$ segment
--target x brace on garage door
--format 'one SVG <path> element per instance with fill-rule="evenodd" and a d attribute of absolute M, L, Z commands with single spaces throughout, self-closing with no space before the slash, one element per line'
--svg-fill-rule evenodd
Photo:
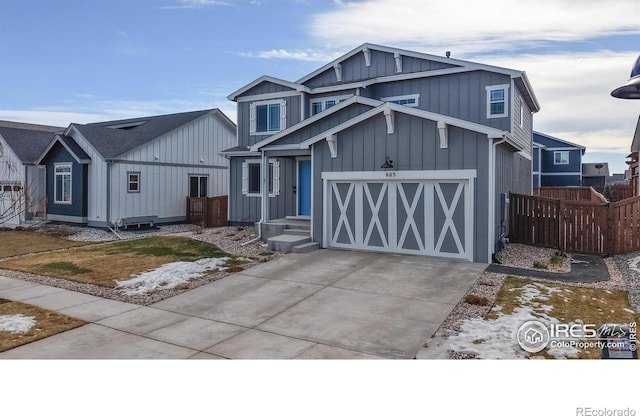
<path fill-rule="evenodd" d="M 449 171 L 358 172 L 326 172 L 322 175 L 324 190 L 324 221 L 323 246 L 328 247 L 449 257 L 473 260 L 473 180 L 476 176 L 476 170 L 453 170 Z"/>

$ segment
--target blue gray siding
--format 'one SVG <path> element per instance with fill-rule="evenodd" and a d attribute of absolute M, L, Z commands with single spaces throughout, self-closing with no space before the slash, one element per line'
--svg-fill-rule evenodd
<path fill-rule="evenodd" d="M 313 234 L 316 241 L 321 241 L 323 225 L 322 221 L 323 187 L 321 176 L 322 172 L 371 171 L 381 171 L 380 166 L 388 155 L 392 159 L 397 170 L 430 170 L 477 169 L 477 178 L 475 183 L 474 208 L 474 249 L 476 261 L 487 261 L 487 242 L 488 204 L 487 198 L 489 141 L 485 135 L 453 127 L 449 127 L 449 149 L 441 149 L 436 122 L 402 114 L 396 114 L 396 130 L 394 134 L 388 134 L 385 119 L 381 114 L 338 134 L 337 144 L 338 152 L 337 158 L 331 158 L 328 146 L 324 140 L 313 146 Z"/>
<path fill-rule="evenodd" d="M 269 137 L 269 135 L 250 135 L 250 102 L 240 102 L 237 104 L 238 114 L 238 146 L 250 146 Z M 282 97 L 286 101 L 287 121 L 287 128 L 301 121 L 301 96 L 299 95 L 294 96 Z"/>
<path fill-rule="evenodd" d="M 246 91 L 239 96 L 250 96 L 264 94 L 285 92 L 294 91 L 292 88 L 284 86 L 280 84 L 276 84 L 271 82 L 266 81 L 261 83 Z"/>
<path fill-rule="evenodd" d="M 72 217 L 74 222 L 86 222 L 87 212 L 87 183 L 88 165 L 82 165 L 75 161 L 73 157 L 60 143 L 56 143 L 49 152 L 47 156 L 42 162 L 46 167 L 47 209 L 47 214 L 59 216 Z M 71 163 L 72 167 L 71 204 L 55 204 L 55 163 Z"/>
<path fill-rule="evenodd" d="M 530 160 L 517 153 L 507 144 L 502 144 L 497 146 L 495 164 L 496 168 L 495 177 L 496 182 L 495 201 L 495 235 L 497 240 L 502 232 L 508 235 L 508 218 L 507 211 L 501 209 L 501 194 L 511 192 L 521 194 L 530 195 L 532 190 L 532 166 Z"/>
<path fill-rule="evenodd" d="M 358 53 L 342 62 L 342 82 L 346 83 L 360 81 L 373 78 L 395 75 L 397 74 L 394 54 L 375 50 L 371 50 L 371 65 L 366 67 L 364 53 Z M 455 67 L 455 65 L 404 56 L 402 58 L 402 73 L 408 73 L 434 70 Z M 338 84 L 334 68 L 330 68 L 306 82 L 305 85 L 311 88 L 323 87 Z"/>

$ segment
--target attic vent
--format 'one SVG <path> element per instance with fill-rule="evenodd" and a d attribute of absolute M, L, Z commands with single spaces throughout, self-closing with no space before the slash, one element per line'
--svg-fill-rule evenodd
<path fill-rule="evenodd" d="M 115 129 L 126 130 L 130 130 L 141 125 L 146 123 L 148 121 L 146 120 L 142 121 L 131 122 L 118 124 L 109 125 L 104 127 Z"/>

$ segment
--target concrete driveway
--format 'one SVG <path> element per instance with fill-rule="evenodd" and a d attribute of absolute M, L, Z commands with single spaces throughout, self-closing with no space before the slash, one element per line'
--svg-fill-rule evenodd
<path fill-rule="evenodd" d="M 421 346 L 433 333 L 484 270 L 487 265 L 461 261 L 409 256 L 332 250 L 319 250 L 304 254 L 291 254 L 146 307 L 108 300 L 17 280 L 0 277 L 0 298 L 17 300 L 51 309 L 92 322 L 82 327 L 2 353 L 0 358 L 250 358 L 254 359 L 373 358 L 414 358 Z"/>

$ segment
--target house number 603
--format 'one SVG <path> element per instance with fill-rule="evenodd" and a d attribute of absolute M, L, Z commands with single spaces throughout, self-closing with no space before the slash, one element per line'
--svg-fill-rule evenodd
<path fill-rule="evenodd" d="M 396 172 L 387 172 L 386 175 L 386 177 L 394 177 L 396 176 Z"/>

